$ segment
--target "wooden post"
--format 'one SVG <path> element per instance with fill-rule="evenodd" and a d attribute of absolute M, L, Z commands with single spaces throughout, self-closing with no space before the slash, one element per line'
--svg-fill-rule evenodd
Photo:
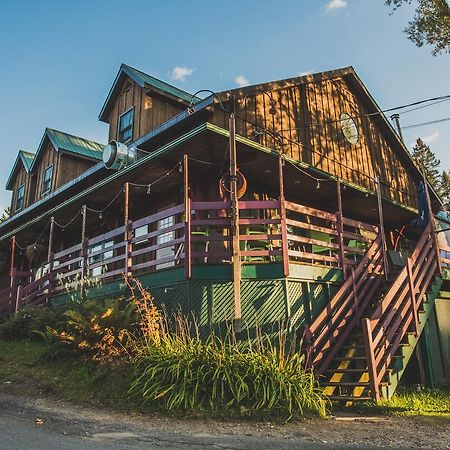
<path fill-rule="evenodd" d="M 373 345 L 372 336 L 372 332 L 370 323 L 370 319 L 364 318 L 361 322 L 365 345 L 368 368 L 369 377 L 372 394 L 377 402 L 380 400 L 380 395 L 378 387 L 377 370 L 375 364 L 375 349 Z"/>
<path fill-rule="evenodd" d="M 337 200 L 338 210 L 336 214 L 337 218 L 337 226 L 338 238 L 339 252 L 342 271 L 343 279 L 346 280 L 347 278 L 347 268 L 345 258 L 344 235 L 343 213 L 342 198 L 341 183 L 338 178 L 336 187 L 337 189 Z"/>
<path fill-rule="evenodd" d="M 189 186 L 188 158 L 186 154 L 183 157 L 184 185 L 184 203 L 185 209 L 184 214 L 185 218 L 184 231 L 184 247 L 185 253 L 184 262 L 185 278 L 190 279 L 192 275 L 191 238 L 191 212 Z"/>
<path fill-rule="evenodd" d="M 408 280 L 411 299 L 411 312 L 413 316 L 413 323 L 415 335 L 418 336 L 419 330 L 419 324 L 417 308 L 416 295 L 416 289 L 414 285 L 413 274 L 411 263 L 411 259 L 407 258 L 406 264 Z"/>
<path fill-rule="evenodd" d="M 283 164 L 281 152 L 278 159 L 279 177 L 279 196 L 280 208 L 281 230 L 282 255 L 283 265 L 283 273 L 285 277 L 289 276 L 289 254 L 288 245 L 286 215 L 286 213 L 284 187 Z"/>
<path fill-rule="evenodd" d="M 356 281 L 354 272 L 354 268 L 353 266 L 349 269 L 351 270 L 352 288 L 353 295 L 353 299 L 355 306 L 355 313 L 358 309 L 358 305 L 359 301 L 357 294 L 356 287 Z"/>
<path fill-rule="evenodd" d="M 124 271 L 127 277 L 130 277 L 132 274 L 131 270 L 132 264 L 132 259 L 131 255 L 132 249 L 132 245 L 131 241 L 132 237 L 131 226 L 131 222 L 129 218 L 129 184 L 130 183 L 126 182 L 124 188 L 124 196 L 125 194 L 124 203 L 124 226 L 125 224 L 124 240 L 126 241 L 125 252 L 125 266 Z"/>
<path fill-rule="evenodd" d="M 85 279 L 87 275 L 87 245 L 86 232 L 87 212 L 87 208 L 84 204 L 81 211 L 82 217 L 81 243 L 80 253 L 81 259 L 82 257 L 81 264 L 81 297 L 84 298 L 85 290 Z"/>
<path fill-rule="evenodd" d="M 425 191 L 427 204 L 429 212 L 429 218 L 431 231 L 431 235 L 433 240 L 434 247 L 437 260 L 437 265 L 439 274 L 443 273 L 442 272 L 442 264 L 440 254 L 439 246 L 436 233 L 435 224 L 431 201 L 429 193 L 428 185 L 426 177 L 424 170 L 422 170 L 422 173 Z"/>
<path fill-rule="evenodd" d="M 16 314 L 19 310 L 22 302 L 23 292 L 23 286 L 19 285 L 17 291 L 15 305 L 15 312 Z"/>
<path fill-rule="evenodd" d="M 53 242 L 54 232 L 54 228 L 55 220 L 53 216 L 52 216 L 50 220 L 50 228 L 49 235 L 48 248 L 47 261 L 49 261 L 52 253 Z"/>
<path fill-rule="evenodd" d="M 10 270 L 10 285 L 12 288 L 13 284 L 14 273 L 15 257 L 16 237 L 14 234 L 11 239 L 11 251 Z"/>
<path fill-rule="evenodd" d="M 378 177 L 375 177 L 375 182 L 377 193 L 378 210 L 379 218 L 380 230 L 382 242 L 382 250 L 383 260 L 385 279 L 388 279 L 389 268 L 387 256 L 387 248 L 385 232 L 384 223 L 383 211 L 382 204 L 382 199 L 380 182 Z"/>
<path fill-rule="evenodd" d="M 240 331 L 241 311 L 241 258 L 239 232 L 239 209 L 238 198 L 237 175 L 236 148 L 236 141 L 235 118 L 234 112 L 231 112 L 229 119 L 229 138 L 230 160 L 230 189 L 231 211 L 232 250 L 233 256 L 232 260 L 233 264 L 234 307 L 234 311 L 235 327 L 236 331 Z"/>

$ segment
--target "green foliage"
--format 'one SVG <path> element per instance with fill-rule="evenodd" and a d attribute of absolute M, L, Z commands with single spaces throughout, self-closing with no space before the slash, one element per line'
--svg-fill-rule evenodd
<path fill-rule="evenodd" d="M 25 307 L 18 312 L 10 316 L 0 324 L 0 339 L 8 340 L 27 339 L 37 339 L 37 332 L 43 331 L 48 326 L 52 327 L 57 326 L 61 319 L 64 311 L 62 308 L 45 308 L 39 307 L 35 308 L 29 307 Z"/>
<path fill-rule="evenodd" d="M 428 180 L 436 191 L 439 191 L 441 182 L 439 169 L 440 161 L 436 157 L 428 145 L 423 142 L 422 139 L 418 138 L 412 152 L 412 156 L 421 169 L 423 169 Z"/>
<path fill-rule="evenodd" d="M 417 5 L 414 17 L 408 24 L 404 31 L 409 39 L 417 46 L 421 47 L 425 44 L 433 46 L 432 54 L 435 56 L 441 53 L 450 53 L 450 8 L 447 0 L 416 0 Z M 395 10 L 404 4 L 411 4 L 414 0 L 385 0 L 385 4 L 392 7 Z"/>
<path fill-rule="evenodd" d="M 442 174 L 441 178 L 441 182 L 439 192 L 442 199 L 445 204 L 446 204 L 450 203 L 450 176 L 447 171 L 443 171 Z"/>
<path fill-rule="evenodd" d="M 405 390 L 396 392 L 391 399 L 382 399 L 377 403 L 367 403 L 357 407 L 360 409 L 375 411 L 385 414 L 404 415 L 419 415 L 436 416 L 450 419 L 450 392 L 437 389 L 427 389 L 419 391 L 411 390 Z"/>
<path fill-rule="evenodd" d="M 141 400 L 144 405 L 159 406 L 168 410 L 176 409 L 213 412 L 226 411 L 241 415 L 274 415 L 287 418 L 309 414 L 326 415 L 326 401 L 312 372 L 304 370 L 302 357 L 298 353 L 286 354 L 267 340 L 263 346 L 261 340 L 257 348 L 249 342 L 241 344 L 211 335 L 206 341 L 179 332 L 165 334 L 157 341 L 148 341 L 138 360 L 138 370 L 140 374 L 133 383 L 130 390 L 132 397 Z"/>
<path fill-rule="evenodd" d="M 0 217 L 0 223 L 1 223 L 9 219 L 11 215 L 11 211 L 10 207 L 6 207 L 8 208 L 5 208 L 1 216 Z"/>
<path fill-rule="evenodd" d="M 112 363 L 119 357 L 125 357 L 127 353 L 127 342 L 137 323 L 137 317 L 135 305 L 124 298 L 116 300 L 107 300 L 102 302 L 94 300 L 80 303 L 76 309 L 69 309 L 65 311 L 63 318 L 56 327 L 48 326 L 40 333 L 47 342 L 54 344 L 52 350 L 52 356 L 58 356 L 62 354 L 77 354 L 86 359 L 95 361 Z"/>

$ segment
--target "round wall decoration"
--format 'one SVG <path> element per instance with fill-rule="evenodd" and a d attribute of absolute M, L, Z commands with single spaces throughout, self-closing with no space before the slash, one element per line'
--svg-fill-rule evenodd
<path fill-rule="evenodd" d="M 352 117 L 347 113 L 345 112 L 340 115 L 340 123 L 342 132 L 345 138 L 350 144 L 354 145 L 358 143 L 359 137 L 358 129 L 356 123 Z"/>

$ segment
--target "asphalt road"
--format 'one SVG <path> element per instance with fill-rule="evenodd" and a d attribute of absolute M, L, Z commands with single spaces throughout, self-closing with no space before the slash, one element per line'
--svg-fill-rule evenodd
<path fill-rule="evenodd" d="M 307 449 L 369 449 L 392 448 L 400 449 L 417 448 L 447 448 L 448 434 L 446 424 L 435 429 L 413 422 L 400 422 L 393 425 L 411 429 L 400 441 L 395 442 L 393 430 L 391 420 L 357 418 L 357 423 L 342 417 L 343 422 L 315 420 L 284 426 L 269 423 L 229 422 L 185 419 L 178 417 L 165 417 L 160 415 L 148 416 L 108 412 L 74 406 L 44 399 L 23 399 L 0 392 L 0 450 L 107 449 L 234 449 L 262 450 Z M 421 429 L 430 434 L 423 436 L 429 442 L 417 438 Z M 365 431 L 359 437 L 356 430 Z M 439 445 L 429 445 L 433 442 Z"/>

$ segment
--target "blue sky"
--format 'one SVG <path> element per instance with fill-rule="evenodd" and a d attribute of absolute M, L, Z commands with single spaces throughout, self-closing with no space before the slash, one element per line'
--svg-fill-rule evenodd
<path fill-rule="evenodd" d="M 412 7 L 404 7 L 392 16 L 382 0 L 227 0 L 155 1 L 135 0 L 17 1 L 3 3 L 0 19 L 0 127 L 2 159 L 0 179 L 4 185 L 19 148 L 35 152 L 46 126 L 107 143 L 107 128 L 97 117 L 120 65 L 124 62 L 191 92 L 201 89 L 223 90 L 247 82 L 251 84 L 352 65 L 382 108 L 387 108 L 431 97 L 450 94 L 450 55 L 432 57 L 428 47 L 419 49 L 407 40 L 402 30 L 413 13 Z M 450 169 L 450 122 L 405 130 L 405 141 L 409 146 L 419 136 L 426 140 L 441 160 L 443 169 Z M 402 126 L 450 117 L 450 101 L 401 115 Z M 8 206 L 10 194 L 0 188 L 0 207 Z"/>

